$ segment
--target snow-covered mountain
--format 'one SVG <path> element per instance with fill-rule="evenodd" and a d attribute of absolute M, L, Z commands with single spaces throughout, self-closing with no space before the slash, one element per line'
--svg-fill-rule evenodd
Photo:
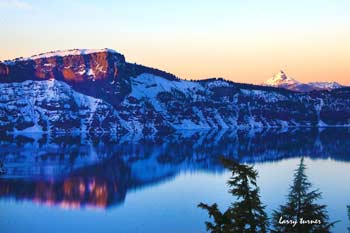
<path fill-rule="evenodd" d="M 308 92 L 316 90 L 331 90 L 339 88 L 342 88 L 343 86 L 336 82 L 316 82 L 302 83 L 286 75 L 284 71 L 281 70 L 281 71 L 263 83 L 263 85 L 275 87 L 283 88 L 294 91 L 303 92 Z"/>
<path fill-rule="evenodd" d="M 282 70 L 266 81 L 264 84 L 268 86 L 279 87 L 285 88 L 288 89 L 292 89 L 301 84 L 300 82 L 290 77 L 288 77 Z"/>
<path fill-rule="evenodd" d="M 127 62 L 122 54 L 110 49 L 94 50 L 76 50 L 57 51 L 0 63 L 0 130 L 20 134 L 36 131 L 45 132 L 77 132 L 93 134 L 110 133 L 117 134 L 129 132 L 149 134 L 161 131 L 171 131 L 185 129 L 259 128 L 313 126 L 347 126 L 350 122 L 350 88 L 336 89 L 330 92 L 299 93 L 280 88 L 237 83 L 217 78 L 195 81 L 182 80 L 173 75 L 163 71 Z M 300 86 L 299 82 L 288 77 L 281 71 L 270 83 L 286 83 L 290 86 Z"/>

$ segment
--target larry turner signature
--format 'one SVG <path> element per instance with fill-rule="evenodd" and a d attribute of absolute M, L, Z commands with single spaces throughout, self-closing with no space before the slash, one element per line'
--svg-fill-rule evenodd
<path fill-rule="evenodd" d="M 302 225 L 305 224 L 312 224 L 312 225 L 316 224 L 318 225 L 322 223 L 321 220 L 317 219 L 305 219 L 301 217 L 302 218 L 296 219 L 283 219 L 282 215 L 279 219 L 279 224 L 284 225 L 292 225 L 294 228 L 298 223 Z"/>

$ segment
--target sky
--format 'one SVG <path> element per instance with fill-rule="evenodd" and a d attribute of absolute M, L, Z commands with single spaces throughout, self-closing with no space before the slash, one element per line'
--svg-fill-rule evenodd
<path fill-rule="evenodd" d="M 237 82 L 254 83 L 258 84 L 266 80 L 280 70 L 284 70 L 288 75 L 302 82 L 316 81 L 337 81 L 345 85 L 350 85 L 350 0 L 222 0 L 218 1 L 206 0 L 179 0 L 175 1 L 159 0 L 131 0 L 115 1 L 71 0 L 50 1 L 38 0 L 0 0 L 0 60 L 29 56 L 47 51 L 77 48 L 111 48 L 123 53 L 128 61 L 162 69 L 186 79 L 201 79 L 211 77 L 223 77 Z"/>

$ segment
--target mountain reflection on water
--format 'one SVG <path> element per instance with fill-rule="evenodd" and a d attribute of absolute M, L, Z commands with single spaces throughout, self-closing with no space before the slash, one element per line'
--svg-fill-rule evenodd
<path fill-rule="evenodd" d="M 304 128 L 285 132 L 268 130 L 264 131 L 191 131 L 179 132 L 169 135 L 155 135 L 148 137 L 129 135 L 114 138 L 107 135 L 100 137 L 81 137 L 77 135 L 49 135 L 16 136 L 2 135 L 0 142 L 0 159 L 7 171 L 5 175 L 0 176 L 0 199 L 10 198 L 18 200 L 30 200 L 41 204 L 72 208 L 92 207 L 105 208 L 123 203 L 128 190 L 138 189 L 170 179 L 180 173 L 188 171 L 223 172 L 224 170 L 218 159 L 221 155 L 246 163 L 260 163 L 304 156 L 312 158 L 329 158 L 340 161 L 350 162 L 349 152 L 350 144 L 350 130 L 342 128 L 332 128 L 320 130 L 314 128 L 310 129 Z"/>

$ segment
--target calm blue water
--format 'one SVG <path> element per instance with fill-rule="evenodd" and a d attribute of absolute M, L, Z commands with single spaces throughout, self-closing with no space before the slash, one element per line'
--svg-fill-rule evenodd
<path fill-rule="evenodd" d="M 222 209 L 226 208 L 233 199 L 227 192 L 226 182 L 230 175 L 217 160 L 221 155 L 236 159 L 243 163 L 254 164 L 259 173 L 258 184 L 261 190 L 261 197 L 269 213 L 283 203 L 292 179 L 293 172 L 302 156 L 306 156 L 307 174 L 314 188 L 319 188 L 323 195 L 321 203 L 326 204 L 331 220 L 341 220 L 333 230 L 337 232 L 346 232 L 350 224 L 348 219 L 346 205 L 350 205 L 350 187 L 348 183 L 350 171 L 350 132 L 346 129 L 328 129 L 320 131 L 313 129 L 305 129 L 284 132 L 272 131 L 253 132 L 253 131 L 180 132 L 170 135 L 158 135 L 150 137 L 127 135 L 120 137 L 54 136 L 37 135 L 15 136 L 1 136 L 0 149 L 0 158 L 8 172 L 0 178 L 0 232 L 58 232 L 119 232 L 123 233 L 146 232 L 152 233 L 163 232 L 205 232 L 204 221 L 208 220 L 206 212 L 196 207 L 199 202 L 213 203 L 217 202 Z"/>

